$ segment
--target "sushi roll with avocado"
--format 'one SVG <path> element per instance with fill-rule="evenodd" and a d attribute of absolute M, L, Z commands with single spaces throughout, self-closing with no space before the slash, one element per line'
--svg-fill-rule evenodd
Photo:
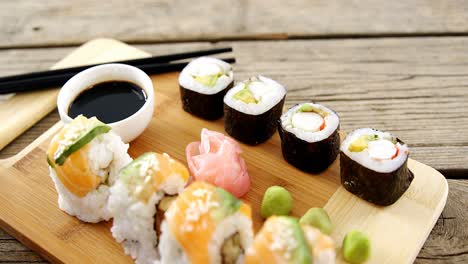
<path fill-rule="evenodd" d="M 365 200 L 374 204 L 384 206 L 391 205 L 397 201 L 409 187 L 413 179 L 413 174 L 407 167 L 407 162 L 409 154 L 408 146 L 403 142 L 389 133 L 369 128 L 360 128 L 349 134 L 342 143 L 340 155 L 340 164 L 341 182 L 345 189 Z"/>
<path fill-rule="evenodd" d="M 50 175 L 57 191 L 59 208 L 69 214 L 78 218 L 83 221 L 93 223 L 111 219 L 111 214 L 107 209 L 107 204 L 110 186 L 114 183 L 120 169 L 130 162 L 132 158 L 127 154 L 128 144 L 124 143 L 118 135 L 112 132 L 110 127 L 95 118 L 87 118 L 81 115 L 65 126 L 53 137 L 47 151 L 47 161 L 49 165 Z"/>
<path fill-rule="evenodd" d="M 339 126 L 339 118 L 335 112 L 328 108 L 319 104 L 307 102 L 296 105 L 283 114 L 278 122 L 278 128 L 281 141 L 281 145 L 283 157 L 289 163 L 299 169 L 306 172 L 317 173 L 322 171 L 329 167 L 336 158 L 339 152 L 340 145 Z"/>
<path fill-rule="evenodd" d="M 250 206 L 244 203 L 223 189 L 200 181 L 196 181 L 186 188 L 170 206 L 165 215 L 165 219 L 162 225 L 162 234 L 159 248 L 162 264 L 183 263 L 222 263 L 229 264 L 242 263 L 245 252 L 253 240 L 253 232 Z"/>
<path fill-rule="evenodd" d="M 302 263 L 306 264 L 310 263 L 319 264 L 334 264 L 336 256 L 334 242 L 330 237 L 322 233 L 317 229 L 313 227 L 305 225 L 301 225 L 296 218 L 287 216 L 271 216 L 264 224 L 262 228 L 256 236 L 252 246 L 247 251 L 244 264 L 249 264 L 264 263 L 275 264 Z"/>
<path fill-rule="evenodd" d="M 276 130 L 276 121 L 280 118 L 286 94 L 286 89 L 282 85 L 275 81 L 260 75 L 238 83 L 230 90 L 229 90 L 224 98 L 225 124 L 225 131 L 234 138 L 246 144 L 255 145 L 262 143 L 271 137 Z"/>
<path fill-rule="evenodd" d="M 182 106 L 185 111 L 201 118 L 208 120 L 215 120 L 223 117 L 223 98 L 228 89 L 232 87 L 234 77 L 231 65 L 219 59 L 208 57 L 200 57 L 190 62 L 182 71 L 179 76 L 179 80 L 180 94 L 182 102 Z"/>
<path fill-rule="evenodd" d="M 113 216 L 113 225 L 111 229 L 112 234 L 116 241 L 122 244 L 126 253 L 136 259 L 136 263 L 153 263 L 160 258 L 157 250 L 158 236 L 160 232 L 160 224 L 162 221 L 163 214 L 167 207 L 184 188 L 189 180 L 189 174 L 187 168 L 179 162 L 174 160 L 167 154 L 161 154 L 149 152 L 142 155 L 123 168 L 121 170 L 116 180 L 115 184 L 111 187 L 108 207 Z"/>

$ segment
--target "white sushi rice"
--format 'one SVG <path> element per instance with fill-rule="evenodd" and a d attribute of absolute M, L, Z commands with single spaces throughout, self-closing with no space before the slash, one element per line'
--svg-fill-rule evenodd
<path fill-rule="evenodd" d="M 240 235 L 241 245 L 245 252 L 249 248 L 253 241 L 252 223 L 250 219 L 238 212 L 225 218 L 218 224 L 209 244 L 207 253 L 210 257 L 210 263 L 221 263 L 221 248 L 225 240 L 238 232 Z M 162 232 L 161 239 L 159 246 L 159 251 L 161 255 L 161 264 L 184 264 L 191 263 L 183 250 L 169 228 L 167 222 L 163 221 L 161 228 Z M 242 255 L 237 261 L 237 263 L 243 263 L 244 255 Z"/>
<path fill-rule="evenodd" d="M 142 201 L 130 193 L 128 185 L 118 178 L 116 182 L 110 189 L 108 208 L 114 218 L 111 230 L 113 236 L 117 242 L 122 243 L 126 254 L 130 255 L 138 264 L 145 264 L 156 263 L 159 259 L 159 254 L 157 248 L 157 235 L 154 229 L 156 210 L 156 206 L 165 195 L 175 195 L 183 191 L 186 184 L 187 184 L 179 174 L 173 173 L 159 186 L 159 190 L 153 193 L 147 201 Z M 146 177 L 147 171 L 159 169 L 159 161 L 155 158 L 151 160 L 154 164 L 150 165 L 142 164 L 145 169 L 139 173 L 142 175 L 132 175 L 132 177 Z"/>
<path fill-rule="evenodd" d="M 394 155 L 389 155 L 385 152 L 393 151 L 383 142 L 379 142 L 382 140 L 373 141 L 369 142 L 369 147 L 360 152 L 351 152 L 349 149 L 350 144 L 363 135 L 378 135 L 380 139 L 386 138 L 387 139 L 394 139 L 396 138 L 389 133 L 380 131 L 370 128 L 361 128 L 353 131 L 346 137 L 341 146 L 341 151 L 345 153 L 350 158 L 365 167 L 377 172 L 384 173 L 392 172 L 402 166 L 407 159 L 409 151 L 407 145 L 397 142 L 395 146 L 399 149 L 397 156 L 394 159 L 386 158 Z M 385 159 L 378 158 L 383 156 Z"/>
<path fill-rule="evenodd" d="M 210 57 L 200 57 L 190 62 L 182 71 L 179 76 L 179 82 L 180 86 L 193 91 L 204 94 L 215 94 L 219 92 L 224 89 L 232 83 L 234 77 L 231 65 L 219 59 L 214 58 Z M 223 75 L 217 79 L 216 83 L 213 87 L 209 87 L 204 85 L 196 80 L 195 80 L 194 76 L 205 76 L 212 75 L 222 73 Z"/>
<path fill-rule="evenodd" d="M 86 222 L 95 223 L 104 220 L 109 220 L 112 216 L 107 208 L 107 204 L 109 193 L 109 188 L 113 183 L 120 169 L 132 160 L 127 153 L 129 145 L 124 143 L 119 136 L 112 132 L 99 135 L 89 143 L 89 147 L 87 151 L 88 159 L 88 163 L 92 171 L 101 178 L 101 184 L 94 190 L 90 192 L 84 197 L 79 197 L 70 192 L 61 182 L 53 169 L 49 165 L 50 175 L 58 193 L 58 200 L 59 208 L 71 215 L 76 217 L 81 220 Z"/>
<path fill-rule="evenodd" d="M 315 142 L 323 140 L 327 138 L 337 130 L 339 125 L 339 118 L 335 112 L 328 108 L 322 105 L 313 103 L 303 103 L 295 106 L 291 108 L 285 113 L 281 117 L 281 124 L 284 129 L 289 132 L 294 134 L 297 137 L 305 141 L 310 142 Z M 323 119 L 325 123 L 325 127 L 321 130 L 317 131 L 313 131 L 303 130 L 308 126 L 305 124 L 300 125 L 296 123 L 301 123 L 311 121 L 304 118 L 297 119 L 293 121 L 294 116 L 302 113 L 298 113 L 298 109 L 304 105 L 309 105 L 322 111 L 326 112 L 327 114 Z"/>
<path fill-rule="evenodd" d="M 154 217 L 156 213 L 156 205 L 164 195 L 162 191 L 153 193 L 148 201 L 144 202 L 134 198 L 128 191 L 126 184 L 118 180 L 111 189 L 108 206 L 114 217 L 113 221 L 113 225 L 111 229 L 112 234 L 118 243 L 122 243 L 126 254 L 130 255 L 138 263 L 154 263 L 159 259 L 159 255 L 157 251 L 157 235 L 154 229 Z"/>
<path fill-rule="evenodd" d="M 313 264 L 335 264 L 336 254 L 334 246 L 334 242 L 332 238 L 324 234 L 319 230 L 310 226 L 306 226 L 308 227 L 303 228 L 305 237 L 310 245 L 311 244 L 313 259 Z"/>
<path fill-rule="evenodd" d="M 224 98 L 224 103 L 230 107 L 240 112 L 252 115 L 259 115 L 268 111 L 281 101 L 286 96 L 286 88 L 277 82 L 264 76 L 258 75 L 242 82 L 237 83 L 233 88 L 228 91 Z M 247 84 L 250 90 L 258 103 L 246 103 L 240 100 L 234 99 L 233 97 L 236 93 L 245 88 Z"/>

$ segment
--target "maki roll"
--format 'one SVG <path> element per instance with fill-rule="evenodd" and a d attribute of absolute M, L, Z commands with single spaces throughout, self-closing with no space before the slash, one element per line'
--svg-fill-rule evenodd
<path fill-rule="evenodd" d="M 355 130 L 346 137 L 341 147 L 340 158 L 340 164 L 341 182 L 345 189 L 354 194 L 367 201 L 375 204 L 384 206 L 393 204 L 398 200 L 409 187 L 413 179 L 413 174 L 407 167 L 407 162 L 409 154 L 408 146 L 403 142 L 389 133 L 376 130 L 369 128 L 362 128 Z"/>
<path fill-rule="evenodd" d="M 126 253 L 136 260 L 137 263 L 153 263 L 160 258 L 157 249 L 159 229 L 163 214 L 158 212 L 167 210 L 168 205 L 185 187 L 189 179 L 189 174 L 186 167 L 166 154 L 161 154 L 149 152 L 142 155 L 123 168 L 121 170 L 115 183 L 111 188 L 108 206 L 113 216 L 113 225 L 111 229 L 112 234 L 116 241 L 122 244 Z"/>
<path fill-rule="evenodd" d="M 208 57 L 201 57 L 192 61 L 184 68 L 179 76 L 179 83 L 182 106 L 185 111 L 201 118 L 209 120 L 215 120 L 223 117 L 223 98 L 227 90 L 232 87 L 234 78 L 231 65 L 219 59 Z"/>
<path fill-rule="evenodd" d="M 165 219 L 162 225 L 162 234 L 159 246 L 161 257 L 161 263 L 223 263 L 227 264 L 242 263 L 245 252 L 250 245 L 253 239 L 251 208 L 225 190 L 200 181 L 196 181 L 186 188 L 171 205 L 165 214 Z"/>
<path fill-rule="evenodd" d="M 107 210 L 107 204 L 110 186 L 114 183 L 120 169 L 132 160 L 127 153 L 128 145 L 124 143 L 118 135 L 112 132 L 110 127 L 93 117 L 89 119 L 81 115 L 65 126 L 53 138 L 47 150 L 47 161 L 49 165 L 50 174 L 58 194 L 58 204 L 60 209 L 86 222 L 97 222 L 110 219 L 112 214 Z"/>
<path fill-rule="evenodd" d="M 281 115 L 286 93 L 286 89 L 282 85 L 271 79 L 259 75 L 242 82 L 236 84 L 235 87 L 228 91 L 224 99 L 225 125 L 225 129 L 227 133 L 236 139 L 246 144 L 255 145 L 262 143 L 271 137 L 274 133 L 276 129 L 276 123 Z"/>
<path fill-rule="evenodd" d="M 278 122 L 278 128 L 281 141 L 281 147 L 283 156 L 286 161 L 297 168 L 306 172 L 317 173 L 322 171 L 329 167 L 336 158 L 339 152 L 340 145 L 339 126 L 339 118 L 335 112 L 328 108 L 322 105 L 313 103 L 301 103 L 290 108 L 287 112 L 283 114 Z"/>
<path fill-rule="evenodd" d="M 305 225 L 301 225 L 296 218 L 287 216 L 271 216 L 264 224 L 262 228 L 256 236 L 252 246 L 248 249 L 245 259 L 245 264 L 266 263 L 272 264 L 293 263 L 335 264 L 336 252 L 335 254 L 334 242 L 330 237 L 322 233 L 317 229 L 313 227 Z"/>

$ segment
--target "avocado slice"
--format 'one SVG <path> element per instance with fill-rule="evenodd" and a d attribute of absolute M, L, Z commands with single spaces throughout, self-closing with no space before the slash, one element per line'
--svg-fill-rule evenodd
<path fill-rule="evenodd" d="M 146 162 L 150 162 L 150 158 L 151 160 L 154 156 L 156 154 L 152 152 L 149 152 L 142 154 L 120 170 L 119 175 L 120 179 L 125 183 L 131 185 L 140 185 L 144 183 L 144 178 L 142 177 L 135 177 L 135 175 L 140 175 L 140 170 L 142 163 Z"/>
<path fill-rule="evenodd" d="M 221 188 L 216 188 L 216 193 L 219 198 L 221 202 L 221 206 L 220 207 L 215 209 L 211 214 L 212 217 L 217 221 L 221 220 L 230 215 L 233 214 L 238 211 L 241 205 L 241 201 L 232 195 L 232 194 Z"/>
<path fill-rule="evenodd" d="M 368 143 L 369 141 L 373 141 L 378 139 L 378 135 L 362 135 L 351 143 L 348 148 L 350 152 L 360 152 L 367 148 L 368 147 Z"/>
<path fill-rule="evenodd" d="M 257 104 L 258 102 L 258 101 L 254 96 L 250 89 L 249 90 L 248 85 L 245 85 L 243 89 L 240 90 L 236 93 L 233 96 L 234 99 L 239 100 L 247 104 L 252 103 Z"/>
<path fill-rule="evenodd" d="M 325 117 L 329 114 L 328 113 L 318 108 L 306 103 L 306 104 L 301 105 L 297 111 L 298 112 L 314 112 L 318 114 L 323 117 Z"/>
<path fill-rule="evenodd" d="M 119 175 L 120 180 L 121 180 L 130 187 L 132 193 L 136 194 L 141 198 L 150 197 L 153 191 L 151 187 L 152 181 L 148 182 L 145 182 L 145 177 L 139 175 L 141 174 L 140 170 L 142 163 L 151 162 L 150 159 L 156 159 L 154 152 L 148 152 L 141 155 L 135 159 L 126 166 L 120 170 Z M 141 190 L 137 193 L 136 188 L 141 188 Z"/>
<path fill-rule="evenodd" d="M 87 120 L 88 124 L 85 125 L 87 126 L 86 130 L 82 131 L 79 136 L 59 153 L 55 153 L 54 158 L 55 163 L 59 165 L 63 165 L 65 161 L 70 155 L 78 150 L 83 147 L 90 142 L 96 137 L 101 134 L 108 133 L 111 129 L 111 127 L 101 122 L 97 118 L 93 117 L 93 118 Z"/>
<path fill-rule="evenodd" d="M 215 86 L 217 81 L 220 77 L 224 75 L 223 71 L 218 73 L 210 75 L 198 76 L 192 76 L 195 80 L 205 86 L 209 87 L 213 87 Z"/>
<path fill-rule="evenodd" d="M 297 247 L 294 250 L 292 256 L 292 263 L 296 263 L 307 264 L 313 262 L 313 258 L 311 254 L 309 246 L 304 233 L 301 227 L 297 218 L 282 216 L 287 222 L 293 232 L 293 236 L 298 243 Z"/>
<path fill-rule="evenodd" d="M 46 159 L 48 164 L 51 168 L 54 168 L 54 165 L 51 160 L 50 160 L 48 155 L 46 155 Z"/>

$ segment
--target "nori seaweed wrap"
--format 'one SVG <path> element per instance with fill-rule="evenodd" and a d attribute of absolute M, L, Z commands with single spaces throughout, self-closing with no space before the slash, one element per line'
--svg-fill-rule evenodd
<path fill-rule="evenodd" d="M 409 187 L 414 177 L 413 173 L 407 168 L 407 163 L 409 152 L 407 145 L 397 138 L 388 133 L 368 128 L 362 128 L 354 131 L 347 136 L 342 145 L 340 155 L 340 166 L 341 182 L 345 189 L 363 199 L 376 205 L 385 206 L 391 205 L 397 201 Z"/>
<path fill-rule="evenodd" d="M 228 134 L 234 138 L 246 144 L 255 145 L 262 143 L 270 138 L 276 132 L 276 123 L 281 115 L 286 93 L 286 89 L 277 82 L 262 76 L 256 76 L 244 81 L 236 84 L 235 87 L 228 91 L 224 99 L 225 129 Z"/>
<path fill-rule="evenodd" d="M 182 106 L 185 111 L 201 118 L 208 120 L 215 120 L 223 117 L 223 99 L 226 93 L 233 85 L 233 73 L 231 65 L 219 59 L 208 57 L 202 57 L 192 61 L 184 68 L 179 76 L 179 83 Z"/>
<path fill-rule="evenodd" d="M 339 125 L 339 118 L 332 110 L 319 104 L 309 103 L 301 103 L 290 108 L 287 112 L 283 114 L 278 122 L 278 129 L 281 140 L 282 153 L 285 160 L 292 165 L 303 171 L 311 173 L 318 173 L 323 171 L 331 165 L 338 155 L 340 146 Z"/>

